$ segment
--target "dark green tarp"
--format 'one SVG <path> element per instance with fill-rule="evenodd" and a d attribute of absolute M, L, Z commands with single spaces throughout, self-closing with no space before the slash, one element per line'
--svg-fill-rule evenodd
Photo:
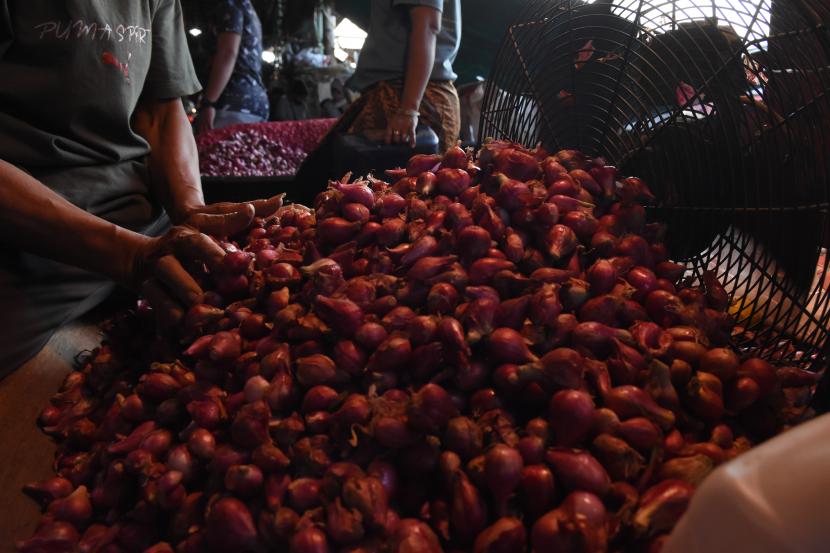
<path fill-rule="evenodd" d="M 454 67 L 459 76 L 457 84 L 462 85 L 474 81 L 477 76 L 486 77 L 492 66 L 506 31 L 513 19 L 520 10 L 524 2 L 516 0 L 462 0 L 462 42 L 460 51 Z M 364 29 L 368 29 L 370 0 L 336 0 L 335 7 L 339 14 L 348 18 Z"/>

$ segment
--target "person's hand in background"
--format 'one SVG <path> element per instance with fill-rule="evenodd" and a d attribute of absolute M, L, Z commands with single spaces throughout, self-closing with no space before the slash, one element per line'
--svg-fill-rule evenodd
<path fill-rule="evenodd" d="M 416 144 L 416 131 L 418 120 L 417 112 L 406 112 L 396 111 L 388 120 L 385 141 L 388 144 L 408 144 L 414 148 Z"/>
<path fill-rule="evenodd" d="M 196 134 L 201 134 L 213 129 L 214 122 L 216 113 L 216 109 L 212 106 L 205 106 L 200 109 L 196 121 Z"/>

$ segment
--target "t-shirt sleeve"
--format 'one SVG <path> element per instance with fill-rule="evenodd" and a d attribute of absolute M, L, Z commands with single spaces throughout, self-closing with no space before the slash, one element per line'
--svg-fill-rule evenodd
<path fill-rule="evenodd" d="M 180 0 L 161 0 L 154 14 L 152 24 L 152 48 L 150 66 L 141 96 L 158 99 L 177 98 L 194 94 L 201 89 L 191 58 L 185 34 Z"/>
<path fill-rule="evenodd" d="M 392 0 L 393 7 L 402 6 L 407 6 L 411 7 L 420 6 L 431 7 L 441 12 L 443 11 L 444 0 Z"/>
<path fill-rule="evenodd" d="M 244 29 L 245 15 L 244 10 L 236 2 L 230 1 L 225 1 L 219 11 L 217 19 L 217 33 L 226 32 L 242 34 Z"/>

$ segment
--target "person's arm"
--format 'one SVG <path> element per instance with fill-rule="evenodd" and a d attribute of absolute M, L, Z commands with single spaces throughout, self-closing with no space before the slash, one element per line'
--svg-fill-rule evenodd
<path fill-rule="evenodd" d="M 203 98 L 209 102 L 214 102 L 218 100 L 230 79 L 236 62 L 241 41 L 241 34 L 233 32 L 221 32 L 218 37 L 217 49 L 212 60 L 208 84 L 203 93 Z M 215 108 L 211 106 L 204 106 L 199 115 L 199 133 L 212 129 L 215 115 Z"/>
<path fill-rule="evenodd" d="M 152 191 L 162 204 L 175 224 L 179 224 L 186 220 L 191 212 L 204 206 L 204 201 L 198 165 L 198 153 L 192 131 L 180 99 L 168 100 L 144 100 L 137 107 L 133 117 L 133 129 L 149 143 L 151 150 L 148 161 Z"/>
<path fill-rule="evenodd" d="M 183 261 L 194 260 L 204 263 L 213 270 L 220 270 L 225 251 L 205 233 L 215 236 L 231 235 L 246 229 L 255 215 L 268 216 L 278 209 L 282 202 L 282 195 L 243 204 L 214 204 L 197 209 L 188 217 L 183 226 L 176 226 L 162 237 L 147 237 L 110 223 L 77 207 L 22 170 L 0 159 L 0 242 L 10 247 L 104 275 L 133 290 L 140 290 L 153 306 L 161 329 L 181 319 L 186 308 L 201 300 L 202 289 L 184 268 Z"/>
<path fill-rule="evenodd" d="M 108 222 L 77 207 L 39 181 L 10 163 L 0 160 L 0 240 L 8 246 L 105 275 L 118 282 L 127 283 L 131 281 L 135 260 L 140 250 L 145 247 L 150 239 Z"/>
<path fill-rule="evenodd" d="M 399 111 L 389 119 L 385 141 L 394 143 L 401 142 L 415 146 L 415 134 L 421 101 L 434 66 L 437 37 L 441 29 L 441 12 L 435 8 L 423 6 L 416 6 L 409 9 L 411 28 L 408 45 L 407 63 L 404 75 L 404 82 Z"/>

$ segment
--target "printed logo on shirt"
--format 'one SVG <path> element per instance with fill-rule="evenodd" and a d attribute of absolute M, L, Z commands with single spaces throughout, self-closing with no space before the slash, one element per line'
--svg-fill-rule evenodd
<path fill-rule="evenodd" d="M 127 61 L 122 63 L 113 53 L 106 51 L 102 53 L 102 61 L 104 64 L 113 66 L 123 73 L 123 74 L 128 84 L 130 81 L 128 63 L 132 55 L 131 53 L 128 53 Z"/>
<path fill-rule="evenodd" d="M 113 40 L 118 43 L 125 42 L 144 45 L 149 44 L 151 29 L 142 27 L 138 25 L 129 25 L 119 24 L 112 27 L 109 23 L 91 22 L 80 20 L 66 22 L 54 21 L 48 21 L 35 25 L 34 29 L 39 32 L 39 39 L 54 38 L 65 40 L 91 40 L 106 41 Z"/>

